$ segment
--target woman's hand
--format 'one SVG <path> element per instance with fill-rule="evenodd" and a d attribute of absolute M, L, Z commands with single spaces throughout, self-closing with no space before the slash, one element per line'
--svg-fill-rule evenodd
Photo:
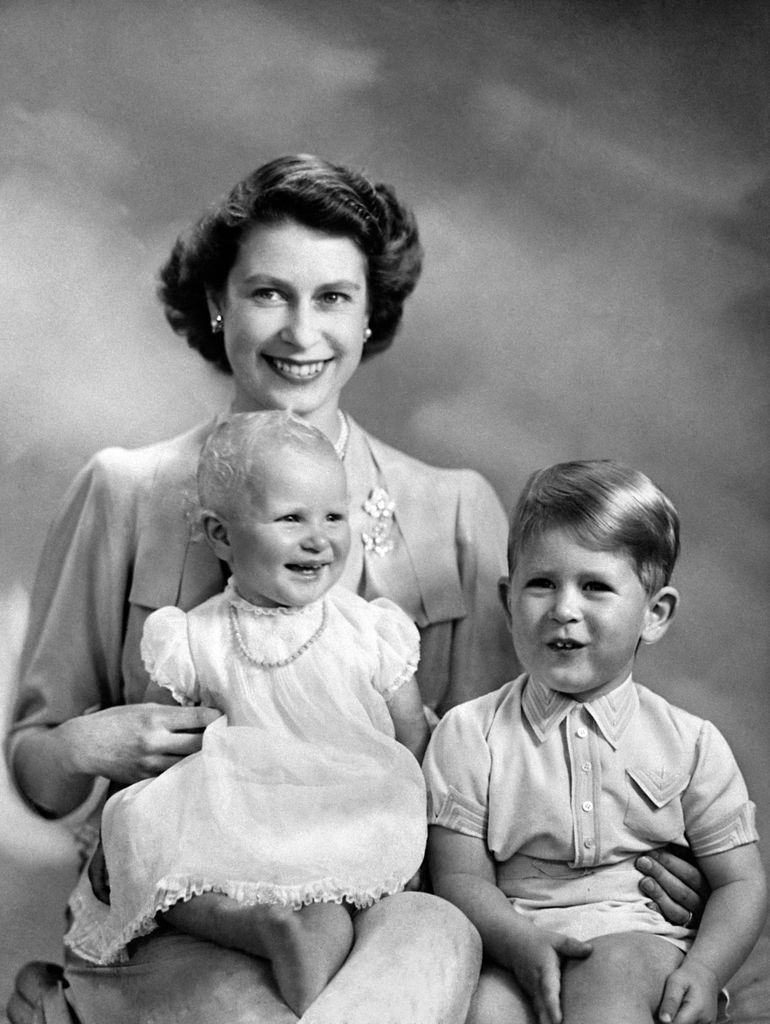
<path fill-rule="evenodd" d="M 30 730 L 20 739 L 14 759 L 14 770 L 18 785 L 27 798 L 49 817 L 59 817 L 73 811 L 88 797 L 95 777 L 102 776 L 123 785 L 158 775 L 178 761 L 201 748 L 203 730 L 221 714 L 212 708 L 136 704 L 110 708 L 73 718 L 55 727 Z"/>
<path fill-rule="evenodd" d="M 663 916 L 672 924 L 697 926 L 703 911 L 709 892 L 708 884 L 699 869 L 687 859 L 688 852 L 680 847 L 670 847 L 652 852 L 636 859 L 636 866 L 645 876 L 639 883 L 641 891 L 652 901 Z"/>
<path fill-rule="evenodd" d="M 103 776 L 115 782 L 127 784 L 159 775 L 178 761 L 201 748 L 203 730 L 222 714 L 214 708 L 167 706 L 152 703 L 117 706 L 72 719 L 57 728 L 62 733 L 72 767 L 76 772 L 91 776 Z"/>

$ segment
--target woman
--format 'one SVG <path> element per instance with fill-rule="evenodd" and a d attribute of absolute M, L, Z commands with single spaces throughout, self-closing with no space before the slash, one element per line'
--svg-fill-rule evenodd
<path fill-rule="evenodd" d="M 280 157 L 248 176 L 178 241 L 161 273 L 161 295 L 170 325 L 207 359 L 234 376 L 232 411 L 289 408 L 329 435 L 344 461 L 350 488 L 354 542 L 342 582 L 368 599 L 384 595 L 399 603 L 420 628 L 422 651 L 418 677 L 425 704 L 439 713 L 510 678 L 516 668 L 495 593 L 505 560 L 505 517 L 489 485 L 473 472 L 430 468 L 375 440 L 339 409 L 340 394 L 362 360 L 390 345 L 420 272 L 422 255 L 415 221 L 389 187 L 313 157 Z M 33 594 L 17 720 L 11 740 L 11 762 L 20 791 L 44 815 L 57 818 L 82 804 L 98 775 L 119 786 L 154 775 L 200 747 L 200 732 L 211 720 L 211 711 L 138 704 L 148 682 L 138 651 L 144 619 L 163 604 L 188 609 L 223 589 L 223 568 L 187 522 L 198 453 L 213 424 L 208 422 L 179 438 L 137 451 L 108 450 L 97 455 L 79 475 L 47 540 Z M 251 922 L 243 909 L 214 894 L 199 900 L 199 922 L 184 921 L 184 934 L 168 926 L 137 944 L 127 968 L 100 969 L 73 962 L 66 965 L 69 997 L 84 1024 L 105 1020 L 284 1021 L 296 1019 L 275 995 L 263 964 L 227 948 Z M 427 894 L 407 892 L 356 915 L 354 951 L 305 1018 L 320 1021 L 463 1021 L 478 970 L 478 938 L 459 914 Z M 684 907 L 697 906 L 697 895 L 664 873 L 661 879 Z M 16 1006 L 33 1001 L 34 979 L 22 977 Z M 409 934 L 409 956 L 404 955 L 403 936 Z"/>

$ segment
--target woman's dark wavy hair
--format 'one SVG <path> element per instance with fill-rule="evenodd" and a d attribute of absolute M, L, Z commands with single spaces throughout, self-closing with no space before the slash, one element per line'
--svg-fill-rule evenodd
<path fill-rule="evenodd" d="M 422 266 L 422 250 L 413 213 L 400 203 L 390 185 L 370 182 L 361 174 L 311 155 L 282 156 L 265 164 L 244 178 L 177 240 L 165 265 L 161 268 L 158 293 L 173 331 L 186 336 L 189 345 L 224 371 L 231 372 L 221 333 L 212 334 L 206 294 L 221 292 L 236 259 L 242 235 L 255 224 L 275 224 L 290 220 L 313 229 L 350 238 L 366 257 L 371 336 L 364 346 L 364 358 L 389 347 L 401 322 L 403 304 L 416 285 Z"/>

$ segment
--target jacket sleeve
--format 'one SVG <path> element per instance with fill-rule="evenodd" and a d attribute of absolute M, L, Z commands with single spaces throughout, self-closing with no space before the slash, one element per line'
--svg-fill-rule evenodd
<path fill-rule="evenodd" d="M 498 581 L 506 572 L 507 522 L 500 501 L 489 483 L 474 471 L 461 471 L 455 528 L 455 546 L 458 570 L 465 611 L 462 617 L 430 624 L 421 631 L 421 670 L 418 675 L 426 702 L 441 714 L 453 706 L 495 689 L 520 674 L 510 634 L 498 594 Z"/>
<path fill-rule="evenodd" d="M 63 508 L 48 532 L 32 592 L 30 616 L 20 667 L 20 683 L 11 742 L 26 728 L 55 725 L 77 715 L 122 702 L 121 659 L 136 530 L 137 486 L 123 450 L 109 449 L 96 455 L 76 477 L 67 494 Z"/>

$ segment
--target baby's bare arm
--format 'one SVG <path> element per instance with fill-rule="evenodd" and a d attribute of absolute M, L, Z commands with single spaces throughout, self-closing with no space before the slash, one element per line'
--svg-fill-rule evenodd
<path fill-rule="evenodd" d="M 388 702 L 388 707 L 395 729 L 396 739 L 410 750 L 419 762 L 421 762 L 429 739 L 429 731 L 416 678 L 412 677 L 398 689 Z"/>
<path fill-rule="evenodd" d="M 486 956 L 512 972 L 530 999 L 539 1024 L 558 1024 L 562 1019 L 560 999 L 562 957 L 587 957 L 591 951 L 591 945 L 534 926 L 515 911 L 497 885 L 494 860 L 482 839 L 455 832 L 439 826 L 429 826 L 429 862 L 434 891 L 460 908 L 480 932 Z"/>
<path fill-rule="evenodd" d="M 659 1013 L 660 1021 L 678 1024 L 691 1024 L 710 1019 L 708 1015 L 719 991 L 729 980 L 751 951 L 763 928 L 767 912 L 767 891 L 765 875 L 756 842 L 722 853 L 702 858 L 698 862 L 712 889 L 694 942 L 682 965 L 668 977 Z"/>

